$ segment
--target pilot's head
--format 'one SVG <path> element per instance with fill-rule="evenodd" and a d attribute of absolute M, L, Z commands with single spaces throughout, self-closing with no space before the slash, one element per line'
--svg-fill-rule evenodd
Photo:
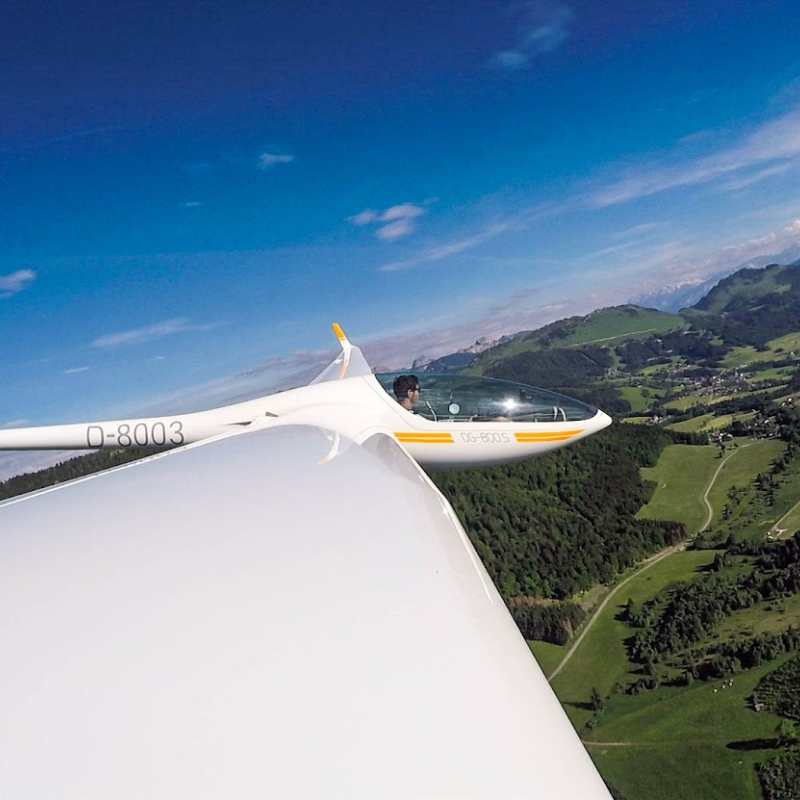
<path fill-rule="evenodd" d="M 418 377 L 410 374 L 398 376 L 393 383 L 393 390 L 398 401 L 402 406 L 408 410 L 412 410 L 413 406 L 418 402 L 420 389 Z"/>

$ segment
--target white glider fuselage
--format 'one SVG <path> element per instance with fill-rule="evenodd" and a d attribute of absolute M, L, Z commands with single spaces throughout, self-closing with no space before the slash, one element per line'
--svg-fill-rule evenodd
<path fill-rule="evenodd" d="M 512 421 L 502 417 L 484 418 L 453 415 L 434 419 L 406 410 L 384 388 L 374 374 L 318 383 L 231 405 L 194 413 L 14 429 L 0 432 L 0 450 L 78 449 L 156 447 L 171 448 L 262 427 L 304 424 L 317 426 L 361 443 L 375 433 L 389 433 L 422 465 L 437 468 L 462 468 L 528 459 L 590 435 L 610 424 L 610 418 L 601 411 L 587 407 L 583 419 L 568 419 L 561 407 L 554 406 L 548 421 Z M 435 417 L 430 404 L 421 408 Z M 472 378 L 473 386 L 487 379 Z M 491 381 L 500 386 L 506 382 Z"/>

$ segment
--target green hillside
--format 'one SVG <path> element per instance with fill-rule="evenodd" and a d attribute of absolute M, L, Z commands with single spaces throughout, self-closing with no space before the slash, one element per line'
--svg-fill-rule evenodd
<path fill-rule="evenodd" d="M 555 322 L 533 331 L 519 335 L 510 341 L 484 352 L 475 361 L 472 366 L 477 373 L 482 374 L 495 363 L 524 352 L 555 348 L 567 348 L 590 344 L 608 343 L 673 330 L 679 330 L 687 326 L 682 316 L 632 305 L 624 305 L 597 310 L 585 316 L 578 316 Z"/>
<path fill-rule="evenodd" d="M 757 412 L 764 398 L 788 397 L 800 387 L 795 354 L 800 348 L 800 269 L 796 266 L 773 265 L 763 269 L 742 269 L 722 281 L 693 308 L 674 314 L 629 305 L 603 309 L 581 317 L 571 317 L 522 334 L 479 355 L 468 368 L 467 372 L 542 386 L 586 401 L 619 418 L 636 415 L 664 420 L 682 430 L 716 431 Z M 692 419 L 713 412 L 702 426 L 694 426 Z M 711 419 L 727 413 L 731 420 L 719 424 Z"/>
<path fill-rule="evenodd" d="M 800 287 L 800 271 L 796 267 L 774 264 L 762 269 L 742 269 L 723 279 L 703 298 L 694 305 L 695 310 L 713 314 L 730 313 L 742 308 L 758 308 L 766 302 L 773 302 L 768 296 L 772 294 L 780 295 Z"/>
<path fill-rule="evenodd" d="M 683 313 L 695 329 L 702 327 L 720 337 L 730 346 L 752 346 L 763 348 L 768 341 L 800 330 L 800 270 L 795 266 L 771 265 L 762 270 L 750 269 L 740 270 L 722 281 L 691 309 Z"/>

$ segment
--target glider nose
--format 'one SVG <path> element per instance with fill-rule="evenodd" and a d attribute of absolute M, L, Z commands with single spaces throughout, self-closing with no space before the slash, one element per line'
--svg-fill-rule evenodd
<path fill-rule="evenodd" d="M 594 432 L 598 432 L 603 429 L 609 426 L 612 422 L 612 418 L 604 412 L 599 409 L 593 421 L 595 423 Z"/>

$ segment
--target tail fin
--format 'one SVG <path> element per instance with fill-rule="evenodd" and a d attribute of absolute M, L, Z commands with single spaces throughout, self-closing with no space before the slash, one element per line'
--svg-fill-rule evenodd
<path fill-rule="evenodd" d="M 347 338 L 342 329 L 337 323 L 333 323 L 333 330 L 343 350 L 330 365 L 311 382 L 313 384 L 322 382 L 372 374 L 371 368 L 359 348 L 352 345 Z"/>

